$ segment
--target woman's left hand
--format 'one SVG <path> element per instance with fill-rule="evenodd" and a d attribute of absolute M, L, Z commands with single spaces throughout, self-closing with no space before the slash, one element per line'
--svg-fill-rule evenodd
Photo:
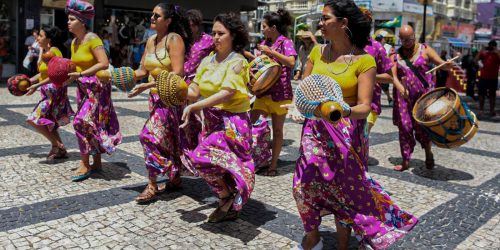
<path fill-rule="evenodd" d="M 184 122 L 178 127 L 182 129 L 184 128 L 188 125 L 189 121 L 190 113 L 196 110 L 193 110 L 193 104 L 186 106 L 183 111 L 183 113 L 181 119 Z"/>
<path fill-rule="evenodd" d="M 69 73 L 68 76 L 69 77 L 63 84 L 63 86 L 67 86 L 68 85 L 80 77 L 80 72 L 71 72 L 73 73 Z"/>
<path fill-rule="evenodd" d="M 271 56 L 272 50 L 268 47 L 270 46 L 263 45 L 259 45 L 257 46 L 260 51 L 265 54 L 269 56 L 270 54 Z"/>

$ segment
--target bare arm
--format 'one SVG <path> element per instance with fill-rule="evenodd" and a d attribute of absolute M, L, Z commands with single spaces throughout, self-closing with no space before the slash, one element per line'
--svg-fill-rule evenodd
<path fill-rule="evenodd" d="M 377 74 L 376 77 L 376 82 L 381 83 L 393 83 L 393 76 L 392 78 L 391 74 L 387 73 L 383 73 L 381 74 Z M 393 71 L 389 72 L 392 73 L 392 72 Z"/>
<path fill-rule="evenodd" d="M 217 93 L 207 98 L 189 105 L 184 109 L 183 114 L 181 120 L 185 122 L 178 127 L 183 128 L 188 125 L 189 121 L 189 117 L 192 112 L 196 112 L 205 108 L 212 107 L 219 104 L 223 103 L 231 99 L 232 97 L 236 92 L 236 90 L 232 89 L 224 88 Z"/>
<path fill-rule="evenodd" d="M 255 56 L 250 52 L 245 50 L 243 54 L 249 61 L 255 60 L 254 59 L 257 57 Z"/>
<path fill-rule="evenodd" d="M 302 77 L 302 79 L 303 79 L 311 74 L 314 64 L 313 63 L 309 58 L 306 63 L 306 67 L 305 65 L 304 70 Z"/>
<path fill-rule="evenodd" d="M 199 99 L 200 95 L 199 87 L 197 83 L 193 82 L 190 83 L 188 90 L 188 94 L 187 99 L 191 101 L 195 101 Z"/>
<path fill-rule="evenodd" d="M 434 49 L 428 46 L 425 51 L 430 61 L 434 63 L 436 65 L 440 65 L 444 63 L 447 63 L 447 65 L 442 66 L 441 69 L 446 70 L 450 70 L 452 66 L 452 65 L 451 61 L 444 61 L 437 53 Z"/>
<path fill-rule="evenodd" d="M 372 99 L 373 89 L 375 82 L 376 68 L 372 68 L 361 74 L 358 77 L 358 85 L 357 102 L 356 106 L 351 107 L 351 113 L 349 117 L 355 119 L 364 119 L 368 116 L 371 111 L 371 103 Z"/>
<path fill-rule="evenodd" d="M 178 34 L 174 34 L 169 37 L 168 46 L 168 52 L 171 60 L 172 72 L 182 77 L 184 76 L 184 68 L 185 48 L 184 43 L 182 39 Z"/>

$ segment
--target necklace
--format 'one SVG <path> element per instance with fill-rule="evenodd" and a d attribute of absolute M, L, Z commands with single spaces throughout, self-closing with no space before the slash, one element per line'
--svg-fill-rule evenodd
<path fill-rule="evenodd" d="M 157 46 L 158 40 L 157 42 L 158 37 L 156 35 L 155 39 L 154 48 L 154 52 L 155 56 L 158 61 L 162 66 L 167 67 L 167 65 L 163 64 L 162 60 L 164 60 L 167 56 L 167 38 L 165 38 L 165 46 L 164 44 L 165 53 L 163 57 L 163 58 L 160 59 L 158 56 L 157 51 Z"/>
<path fill-rule="evenodd" d="M 348 55 L 349 57 L 349 62 L 347 62 L 346 57 L 346 55 L 345 54 L 343 58 L 344 60 L 344 64 L 345 62 L 346 66 L 343 70 L 339 72 L 335 72 L 329 67 L 327 67 L 327 70 L 331 73 L 335 75 L 339 75 L 345 73 L 352 64 L 353 60 L 353 58 L 354 46 L 352 46 L 350 51 Z M 331 57 L 333 56 L 333 51 L 331 48 L 331 46 L 330 46 L 328 47 L 331 52 L 331 54 L 329 50 L 328 56 L 328 61 L 332 61 L 333 62 Z"/>

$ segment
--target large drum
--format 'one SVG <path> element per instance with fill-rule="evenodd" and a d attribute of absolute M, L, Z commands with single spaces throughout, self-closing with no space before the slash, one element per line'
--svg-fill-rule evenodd
<path fill-rule="evenodd" d="M 55 86 L 60 87 L 62 86 L 65 81 L 69 79 L 69 78 L 68 74 L 76 71 L 76 65 L 69 59 L 58 57 L 52 57 L 49 61 L 47 66 L 48 68 L 47 74 L 50 80 Z"/>
<path fill-rule="evenodd" d="M 313 74 L 303 79 L 299 84 L 295 90 L 294 103 L 297 110 L 307 118 L 321 117 L 333 123 L 338 122 L 343 116 L 343 110 L 348 106 L 343 100 L 342 90 L 337 82 L 333 79 L 327 76 L 317 74 Z"/>
<path fill-rule="evenodd" d="M 181 76 L 179 76 L 174 73 L 170 72 L 166 70 L 162 70 L 156 77 L 156 87 L 158 91 L 158 95 L 163 103 L 168 106 L 178 106 L 183 104 L 187 100 L 188 86 Z M 155 75 L 154 73 L 151 74 Z"/>
<path fill-rule="evenodd" d="M 250 92 L 256 95 L 261 95 L 272 87 L 280 77 L 281 73 L 281 66 L 273 60 L 266 55 L 262 55 L 257 57 L 252 61 L 250 63 L 250 81 L 248 84 L 248 88 Z"/>
<path fill-rule="evenodd" d="M 124 92 L 127 92 L 133 89 L 136 83 L 136 78 L 134 70 L 130 67 L 125 67 L 115 68 L 111 67 L 107 70 L 101 70 L 96 73 L 96 77 L 102 82 L 107 82 L 111 80 L 114 85 L 120 90 Z"/>
<path fill-rule="evenodd" d="M 13 76 L 8 79 L 7 84 L 8 89 L 11 94 L 15 96 L 21 96 L 25 95 L 28 91 L 27 89 L 31 86 L 31 83 L 29 77 L 23 74 L 19 74 Z"/>
<path fill-rule="evenodd" d="M 455 148 L 471 140 L 478 130 L 478 122 L 474 113 L 470 111 L 466 103 L 462 101 L 455 90 L 446 87 L 442 87 L 433 90 L 427 93 L 418 99 L 413 109 L 413 117 L 425 130 L 434 144 L 442 148 Z"/>

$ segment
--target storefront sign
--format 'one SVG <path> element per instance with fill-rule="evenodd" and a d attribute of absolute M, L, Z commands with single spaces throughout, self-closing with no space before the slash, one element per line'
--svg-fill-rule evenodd
<path fill-rule="evenodd" d="M 472 41 L 474 37 L 474 29 L 475 29 L 474 25 L 470 24 L 461 24 L 458 26 L 457 37 L 467 42 L 472 42 Z"/>
<path fill-rule="evenodd" d="M 42 5 L 42 7 L 53 8 L 55 8 L 64 9 L 66 5 L 66 0 L 43 0 Z M 86 0 L 86 2 L 88 2 L 92 4 L 94 4 L 94 0 Z"/>
<path fill-rule="evenodd" d="M 374 12 L 402 12 L 403 10 L 403 0 L 372 0 L 372 7 Z"/>
<path fill-rule="evenodd" d="M 403 3 L 403 11 L 406 12 L 418 14 L 423 14 L 424 10 L 424 9 L 423 5 L 412 3 Z M 429 16 L 433 16 L 433 11 L 432 6 L 427 5 L 427 15 Z"/>

